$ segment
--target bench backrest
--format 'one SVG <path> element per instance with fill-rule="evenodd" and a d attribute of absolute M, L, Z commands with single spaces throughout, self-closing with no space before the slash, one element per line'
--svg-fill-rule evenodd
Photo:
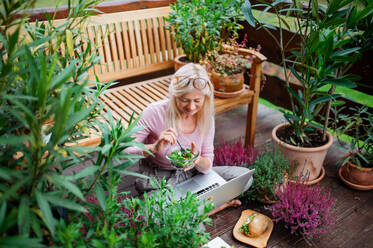
<path fill-rule="evenodd" d="M 90 18 L 85 31 L 89 40 L 98 44 L 101 58 L 101 64 L 94 67 L 94 71 L 102 83 L 111 80 L 116 80 L 149 73 L 173 67 L 173 59 L 182 53 L 182 49 L 177 47 L 171 34 L 170 31 L 166 30 L 164 17 L 168 16 L 171 7 L 159 7 L 150 9 L 120 12 L 95 16 Z"/>

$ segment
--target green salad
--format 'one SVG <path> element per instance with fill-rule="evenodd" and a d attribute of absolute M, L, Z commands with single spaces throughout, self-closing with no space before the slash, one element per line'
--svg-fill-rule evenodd
<path fill-rule="evenodd" d="M 180 150 L 176 150 L 172 152 L 171 153 L 171 154 L 167 156 L 169 159 L 172 165 L 173 165 L 180 168 L 186 167 L 188 166 L 190 161 L 188 161 L 196 155 L 194 154 L 193 154 L 190 148 L 186 148 L 184 152 Z"/>

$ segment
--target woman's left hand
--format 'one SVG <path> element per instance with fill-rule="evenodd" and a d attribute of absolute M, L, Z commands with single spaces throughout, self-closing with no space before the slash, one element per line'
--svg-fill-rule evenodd
<path fill-rule="evenodd" d="M 184 172 L 188 171 L 194 168 L 195 168 L 195 166 L 199 163 L 200 159 L 200 155 L 195 159 L 193 161 L 193 165 L 185 169 L 184 168 Z M 193 154 L 195 154 L 199 152 L 196 150 L 196 146 L 194 142 L 192 142 L 191 145 L 191 150 Z"/>

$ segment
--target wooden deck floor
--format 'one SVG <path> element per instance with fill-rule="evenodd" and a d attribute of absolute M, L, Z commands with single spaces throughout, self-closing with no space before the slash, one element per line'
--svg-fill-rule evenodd
<path fill-rule="evenodd" d="M 373 248 L 373 191 L 359 191 L 348 188 L 339 179 L 337 173 L 338 169 L 337 162 L 343 155 L 343 151 L 334 142 L 333 146 L 329 149 L 324 165 L 326 172 L 325 178 L 321 181 L 321 185 L 331 188 L 333 197 L 337 199 L 336 210 L 338 217 L 336 224 L 330 233 L 322 236 L 314 240 L 313 247 L 328 248 Z M 268 212 L 261 203 L 250 203 L 239 207 L 226 209 L 212 216 L 212 225 L 206 228 L 213 238 L 218 236 L 224 239 L 228 244 L 232 245 L 236 248 L 251 247 L 238 241 L 233 237 L 232 232 L 235 224 L 239 218 L 242 210 L 251 209 L 270 216 Z M 245 136 L 245 131 L 246 107 L 241 107 L 216 116 L 216 126 L 215 145 L 219 145 L 223 139 L 226 141 L 233 141 Z M 279 123 L 284 122 L 282 113 L 259 104 L 256 133 L 255 146 L 260 148 L 265 142 L 270 142 L 272 128 Z M 267 247 L 277 248 L 298 247 L 310 247 L 310 245 L 298 236 L 291 236 L 289 231 L 280 224 L 275 224 L 274 228 L 269 240 Z M 133 186 L 135 177 L 127 177 L 123 178 L 123 183 L 119 188 L 120 191 L 131 191 L 133 196 L 137 194 Z M 129 168 L 136 171 L 136 166 Z"/>
<path fill-rule="evenodd" d="M 337 199 L 336 210 L 338 218 L 335 226 L 330 233 L 319 237 L 314 240 L 313 247 L 330 248 L 342 247 L 345 248 L 373 248 L 373 191 L 359 191 L 348 188 L 341 182 L 337 174 L 338 169 L 337 162 L 344 154 L 335 141 L 328 153 L 324 164 L 326 172 L 325 178 L 321 181 L 321 185 L 330 188 L 333 196 Z M 213 238 L 218 236 L 225 240 L 228 244 L 233 245 L 237 248 L 246 247 L 251 247 L 236 240 L 232 234 L 233 227 L 239 218 L 242 210 L 251 209 L 260 212 L 269 216 L 268 211 L 264 209 L 264 205 L 257 203 L 250 203 L 239 207 L 226 209 L 212 216 L 212 226 L 208 226 L 207 230 Z M 243 107 L 217 116 L 216 119 L 216 131 L 215 144 L 220 144 L 223 137 L 226 140 L 235 140 L 244 135 L 244 125 L 246 109 Z M 281 113 L 260 104 L 258 112 L 255 146 L 259 147 L 270 140 L 272 128 L 279 123 L 284 121 Z M 310 247 L 310 245 L 298 236 L 291 236 L 289 231 L 280 224 L 275 224 L 275 226 L 269 240 L 267 247 L 279 248 L 292 247 Z"/>

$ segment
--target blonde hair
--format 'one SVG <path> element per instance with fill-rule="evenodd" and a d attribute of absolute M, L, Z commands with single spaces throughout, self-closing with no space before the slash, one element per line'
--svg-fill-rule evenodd
<path fill-rule="evenodd" d="M 203 105 L 201 109 L 197 114 L 197 124 L 201 135 L 205 135 L 211 129 L 214 113 L 214 97 L 213 93 L 214 89 L 209 77 L 209 76 L 204 67 L 198 64 L 188 63 L 182 67 L 174 74 L 169 87 L 169 94 L 170 102 L 166 114 L 166 125 L 171 128 L 175 128 L 179 133 L 181 130 L 181 114 L 177 107 L 176 99 L 179 97 L 196 89 L 200 90 L 205 97 Z"/>

